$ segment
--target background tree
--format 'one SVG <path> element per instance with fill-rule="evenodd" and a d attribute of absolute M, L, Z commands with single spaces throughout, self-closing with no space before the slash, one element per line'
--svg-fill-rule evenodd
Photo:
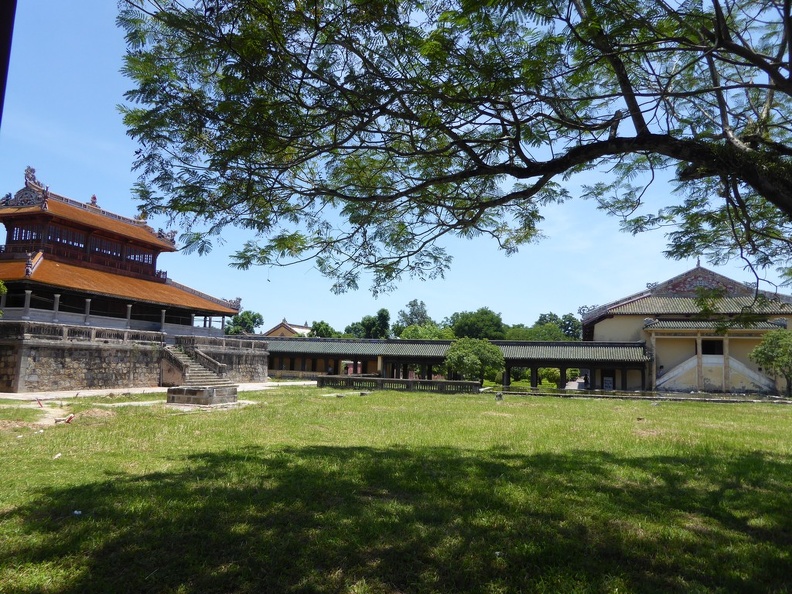
<path fill-rule="evenodd" d="M 445 326 L 440 326 L 433 322 L 429 322 L 421 325 L 415 324 L 406 327 L 398 337 L 405 339 L 436 340 L 453 340 L 455 337 L 453 330 Z"/>
<path fill-rule="evenodd" d="M 226 335 L 252 334 L 255 333 L 255 329 L 263 325 L 264 321 L 262 314 L 246 310 L 242 310 L 228 321 L 224 329 Z"/>
<path fill-rule="evenodd" d="M 459 338 L 468 338 L 489 339 L 496 340 L 505 338 L 506 328 L 499 313 L 496 313 L 487 307 L 483 307 L 473 312 L 457 312 L 451 315 L 447 321 L 446 325 L 452 328 L 455 336 Z"/>
<path fill-rule="evenodd" d="M 507 328 L 505 334 L 506 340 L 541 341 L 565 341 L 582 339 L 582 323 L 571 313 L 560 317 L 553 313 L 546 313 L 539 316 L 533 326 L 527 327 L 523 324 L 517 324 Z"/>
<path fill-rule="evenodd" d="M 582 340 L 582 323 L 573 313 L 568 313 L 560 317 L 554 313 L 550 312 L 551 313 L 541 314 L 535 323 L 535 326 L 541 326 L 545 324 L 550 323 L 558 327 L 566 338 L 570 340 Z"/>
<path fill-rule="evenodd" d="M 311 329 L 309 333 L 309 337 L 337 338 L 341 336 L 341 333 L 337 331 L 325 321 L 314 321 L 312 324 Z"/>
<path fill-rule="evenodd" d="M 446 369 L 452 372 L 460 374 L 465 379 L 476 379 L 482 382 L 487 374 L 496 374 L 504 369 L 505 363 L 502 351 L 487 339 L 461 338 L 452 343 L 447 350 L 445 361 Z"/>
<path fill-rule="evenodd" d="M 759 343 L 749 354 L 750 359 L 763 368 L 767 372 L 775 376 L 780 376 L 785 379 L 786 387 L 785 393 L 787 397 L 792 396 L 792 332 L 782 329 L 767 332 Z"/>
<path fill-rule="evenodd" d="M 668 257 L 705 256 L 715 265 L 737 256 L 759 268 L 790 265 L 792 228 L 792 42 L 789 0 L 719 0 L 669 3 L 652 0 L 543 0 L 531 1 L 443 0 L 315 1 L 309 9 L 290 0 L 225 0 L 221 2 L 178 0 L 121 0 L 120 22 L 129 44 L 124 69 L 133 85 L 122 113 L 130 135 L 140 143 L 135 166 L 142 176 L 136 189 L 142 212 L 173 217 L 186 230 L 181 238 L 187 248 L 206 253 L 227 225 L 237 225 L 255 234 L 232 258 L 235 266 L 271 265 L 311 259 L 338 292 L 358 286 L 361 270 L 371 271 L 373 292 L 391 289 L 404 273 L 420 278 L 440 277 L 451 262 L 440 241 L 447 236 L 491 236 L 507 254 L 536 239 L 544 205 L 570 198 L 562 182 L 594 170 L 598 180 L 582 190 L 631 233 L 668 225 Z M 647 185 L 672 178 L 676 192 L 663 191 L 663 204 L 646 204 Z"/>
<path fill-rule="evenodd" d="M 549 341 L 553 342 L 570 341 L 569 337 L 565 335 L 562 329 L 557 325 L 551 322 L 541 324 L 536 324 L 530 328 L 530 336 L 529 340 L 536 341 Z"/>
<path fill-rule="evenodd" d="M 434 323 L 432 319 L 428 315 L 426 306 L 424 302 L 413 299 L 407 305 L 407 309 L 398 311 L 397 319 L 392 326 L 392 331 L 394 335 L 401 336 L 403 330 L 412 325 L 421 326 Z"/>
<path fill-rule="evenodd" d="M 361 321 L 351 324 L 345 328 L 345 334 L 360 338 L 376 339 L 381 338 L 388 338 L 390 335 L 390 315 L 388 309 L 382 308 L 374 316 L 368 315 L 364 316 Z"/>
<path fill-rule="evenodd" d="M 366 330 L 361 322 L 353 322 L 345 327 L 344 334 L 343 332 L 344 337 L 361 338 L 365 338 Z"/>
<path fill-rule="evenodd" d="M 533 340 L 532 336 L 531 329 L 524 324 L 518 323 L 507 327 L 505 331 L 505 340 L 519 340 L 528 341 Z"/>

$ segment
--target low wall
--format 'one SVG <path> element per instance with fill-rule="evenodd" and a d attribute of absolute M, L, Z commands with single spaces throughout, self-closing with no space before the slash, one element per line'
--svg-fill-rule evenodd
<path fill-rule="evenodd" d="M 444 393 L 478 393 L 481 387 L 479 382 L 438 380 L 398 379 L 352 376 L 337 376 L 325 375 L 317 377 L 317 387 L 327 387 L 351 389 L 376 390 L 389 390 L 412 391 Z"/>

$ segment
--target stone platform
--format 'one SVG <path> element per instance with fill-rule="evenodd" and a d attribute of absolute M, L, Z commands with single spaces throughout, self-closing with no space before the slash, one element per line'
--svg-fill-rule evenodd
<path fill-rule="evenodd" d="M 237 386 L 228 386 L 216 387 L 208 386 L 204 387 L 196 386 L 180 386 L 167 389 L 167 402 L 179 404 L 208 405 L 232 403 L 236 403 L 238 398 L 237 393 Z"/>

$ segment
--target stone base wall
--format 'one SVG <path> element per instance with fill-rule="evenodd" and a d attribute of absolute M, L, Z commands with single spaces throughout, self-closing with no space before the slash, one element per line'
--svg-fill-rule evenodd
<path fill-rule="evenodd" d="M 0 344 L 0 392 L 16 392 L 16 380 L 19 374 L 19 369 L 20 357 L 19 353 L 21 345 L 15 344 Z"/>
<path fill-rule="evenodd" d="M 0 392 L 26 392 L 57 391 L 79 389 L 102 389 L 158 386 L 160 381 L 160 346 L 131 343 L 111 344 L 60 342 L 30 340 L 15 344 L 0 344 Z"/>
<path fill-rule="evenodd" d="M 238 351 L 227 348 L 222 350 L 203 347 L 199 349 L 208 356 L 218 362 L 227 366 L 226 379 L 238 383 L 261 382 L 266 381 L 268 373 L 268 354 L 264 352 L 254 352 Z"/>
<path fill-rule="evenodd" d="M 176 370 L 169 374 L 162 338 L 158 333 L 147 333 L 36 322 L 0 321 L 0 392 L 28 392 L 149 387 L 172 385 L 178 381 Z M 258 342 L 203 338 L 200 345 L 194 345 L 214 360 L 227 366 L 226 377 L 234 383 L 266 381 L 268 369 L 266 343 Z M 190 343 L 195 343 L 196 337 L 187 337 Z"/>

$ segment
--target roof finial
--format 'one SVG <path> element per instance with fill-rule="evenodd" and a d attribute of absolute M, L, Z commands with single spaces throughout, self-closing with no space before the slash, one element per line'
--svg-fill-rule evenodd
<path fill-rule="evenodd" d="M 697 262 L 696 266 L 699 267 L 700 267 L 700 257 L 697 257 Z"/>
<path fill-rule="evenodd" d="M 41 184 L 36 176 L 36 171 L 32 166 L 27 166 L 24 173 L 25 181 L 26 186 L 31 183 L 40 186 Z"/>

